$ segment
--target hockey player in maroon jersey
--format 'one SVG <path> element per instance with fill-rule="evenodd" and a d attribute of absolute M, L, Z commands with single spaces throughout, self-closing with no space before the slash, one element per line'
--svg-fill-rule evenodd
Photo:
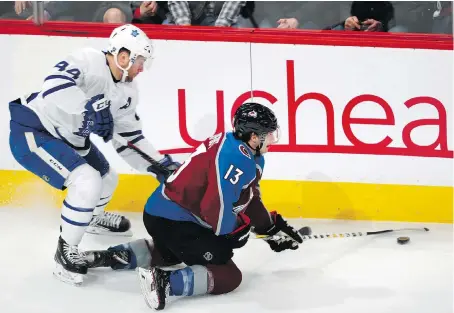
<path fill-rule="evenodd" d="M 146 203 L 143 218 L 145 226 L 152 239 L 142 239 L 113 247 L 105 251 L 92 251 L 87 253 L 88 262 L 92 267 L 110 266 L 114 269 L 137 269 L 142 291 L 147 304 L 152 308 L 162 310 L 170 296 L 191 296 L 205 294 L 222 294 L 230 292 L 240 285 L 242 278 L 241 272 L 232 260 L 234 250 L 242 247 L 247 243 L 251 227 L 256 234 L 267 235 L 265 240 L 274 251 L 278 252 L 288 249 L 295 250 L 303 240 L 297 230 L 292 227 L 276 212 L 268 212 L 262 202 L 259 184 L 264 166 L 263 154 L 267 152 L 270 145 L 277 142 L 279 129 L 276 117 L 270 109 L 257 103 L 245 103 L 237 109 L 233 120 L 234 132 L 219 133 L 205 140 L 187 160 L 155 190 Z M 187 266 L 179 270 L 167 271 L 157 267 L 179 264 L 183 262 Z M 285 236 L 273 236 L 281 231 Z"/>

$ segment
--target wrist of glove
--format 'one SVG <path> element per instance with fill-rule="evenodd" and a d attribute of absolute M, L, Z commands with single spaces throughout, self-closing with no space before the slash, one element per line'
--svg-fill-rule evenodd
<path fill-rule="evenodd" d="M 273 251 L 278 252 L 284 251 L 289 249 L 294 250 L 298 249 L 299 245 L 303 240 L 301 236 L 296 229 L 291 226 L 283 219 L 281 215 L 274 211 L 270 213 L 274 224 L 263 230 L 254 230 L 257 234 L 267 236 L 262 240 L 265 240 Z M 280 234 L 281 231 L 284 234 Z"/>
<path fill-rule="evenodd" d="M 166 154 L 165 154 L 163 159 L 159 161 L 159 163 L 168 169 L 172 171 L 176 170 L 180 165 L 181 167 L 181 163 L 177 162 L 172 159 L 170 155 Z"/>
<path fill-rule="evenodd" d="M 248 241 L 251 229 L 250 220 L 248 216 L 243 213 L 238 214 L 239 223 L 240 225 L 232 232 L 223 236 L 227 244 L 233 249 L 237 249 L 243 247 Z"/>
<path fill-rule="evenodd" d="M 147 169 L 147 171 L 156 175 L 156 177 L 160 183 L 164 182 L 170 174 L 174 171 L 180 166 L 181 166 L 181 163 L 177 162 L 172 159 L 170 155 L 166 154 L 165 154 L 164 158 L 159 161 L 159 163 L 169 170 L 169 174 L 166 175 L 162 173 L 156 171 L 156 168 L 152 165 L 150 165 Z"/>

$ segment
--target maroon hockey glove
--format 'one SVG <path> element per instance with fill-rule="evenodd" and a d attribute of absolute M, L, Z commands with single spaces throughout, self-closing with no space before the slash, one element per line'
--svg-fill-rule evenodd
<path fill-rule="evenodd" d="M 276 252 L 280 252 L 288 249 L 295 250 L 299 247 L 298 243 L 302 243 L 303 240 L 298 231 L 291 226 L 283 219 L 281 215 L 274 211 L 270 213 L 274 224 L 264 230 L 256 230 L 255 232 L 260 235 L 267 235 L 264 239 L 270 246 L 271 249 Z M 278 235 L 279 232 L 282 232 L 286 235 L 282 236 Z"/>
<path fill-rule="evenodd" d="M 251 229 L 250 220 L 248 216 L 247 217 L 244 213 L 240 213 L 238 214 L 238 218 L 240 221 L 240 226 L 237 228 L 232 232 L 228 234 L 224 235 L 224 237 L 232 249 L 237 249 L 242 247 L 247 243 Z"/>

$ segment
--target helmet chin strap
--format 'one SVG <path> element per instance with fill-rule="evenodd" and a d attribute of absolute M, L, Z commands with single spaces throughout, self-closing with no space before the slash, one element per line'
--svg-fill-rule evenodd
<path fill-rule="evenodd" d="M 263 146 L 266 139 L 266 137 L 262 138 L 262 136 L 259 136 L 260 140 L 260 143 L 255 149 L 250 146 L 248 142 L 246 144 L 252 149 L 250 150 L 254 150 L 256 156 L 260 156 L 261 154 L 261 152 L 260 151 Z"/>
<path fill-rule="evenodd" d="M 130 61 L 126 69 L 123 68 L 119 65 L 118 60 L 118 55 L 115 55 L 114 57 L 114 61 L 116 65 L 122 72 L 122 76 L 120 80 L 123 84 L 125 82 L 127 77 L 128 77 L 128 71 L 131 67 L 132 66 L 132 62 Z"/>

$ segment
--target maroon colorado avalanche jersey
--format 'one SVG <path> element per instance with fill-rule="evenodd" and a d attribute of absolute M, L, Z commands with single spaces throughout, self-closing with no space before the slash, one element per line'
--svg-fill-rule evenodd
<path fill-rule="evenodd" d="M 258 228 L 268 227 L 272 223 L 268 212 L 262 203 L 260 196 L 259 184 L 264 166 L 264 160 L 263 156 L 256 157 L 245 143 L 235 138 L 232 132 L 215 134 L 203 142 L 196 150 L 167 180 L 165 184 L 161 184 L 150 197 L 145 207 L 145 211 L 150 214 L 174 220 L 191 221 L 205 227 L 210 228 L 218 235 L 223 235 L 231 232 L 239 226 L 237 216 L 238 212 L 244 212 L 251 220 L 252 225 Z"/>

